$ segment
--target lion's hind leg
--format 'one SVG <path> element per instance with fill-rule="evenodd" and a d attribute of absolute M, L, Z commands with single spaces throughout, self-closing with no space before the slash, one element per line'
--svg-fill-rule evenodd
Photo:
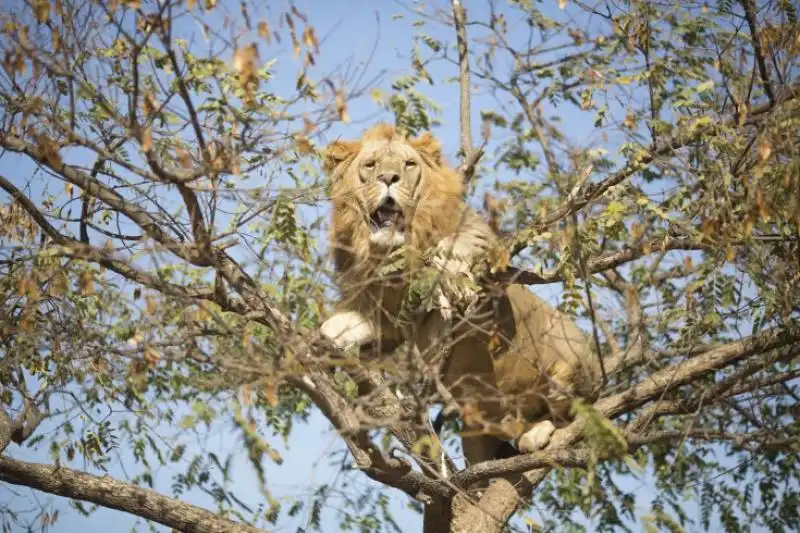
<path fill-rule="evenodd" d="M 532 453 L 542 449 L 548 445 L 551 437 L 557 428 L 566 426 L 572 419 L 571 412 L 572 404 L 576 397 L 572 393 L 573 387 L 563 385 L 556 379 L 551 378 L 551 382 L 548 393 L 545 395 L 542 407 L 544 411 L 541 416 L 535 418 L 524 433 L 517 438 L 517 447 L 521 453 Z"/>

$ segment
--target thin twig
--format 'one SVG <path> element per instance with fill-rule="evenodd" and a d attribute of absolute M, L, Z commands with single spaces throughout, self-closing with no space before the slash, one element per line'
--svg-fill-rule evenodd
<path fill-rule="evenodd" d="M 745 18 L 748 25 L 752 40 L 754 53 L 760 76 L 762 80 L 765 92 L 771 104 L 775 104 L 775 96 L 767 67 L 763 49 L 761 45 L 761 40 L 757 25 L 754 0 L 740 0 L 745 12 Z"/>

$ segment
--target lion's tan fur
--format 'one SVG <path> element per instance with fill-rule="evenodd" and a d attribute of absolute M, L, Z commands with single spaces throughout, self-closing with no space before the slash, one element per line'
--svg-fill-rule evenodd
<path fill-rule="evenodd" d="M 331 178 L 330 189 L 332 204 L 332 220 L 330 236 L 335 266 L 340 280 L 340 287 L 345 301 L 365 300 L 370 308 L 377 292 L 394 301 L 393 295 L 386 295 L 383 279 L 372 283 L 375 269 L 387 261 L 384 253 L 376 254 L 371 248 L 364 204 L 370 201 L 362 197 L 364 187 L 353 167 L 363 147 L 369 143 L 394 141 L 406 143 L 421 155 L 424 177 L 423 194 L 413 206 L 413 222 L 407 244 L 412 253 L 426 250 L 448 235 L 456 232 L 464 206 L 462 199 L 463 183 L 456 172 L 441 163 L 441 145 L 430 135 L 424 135 L 417 139 L 406 139 L 389 125 L 380 124 L 366 132 L 360 141 L 335 141 L 325 151 L 325 168 Z M 412 209 L 409 204 L 403 209 Z"/>
<path fill-rule="evenodd" d="M 500 439 L 517 440 L 536 422 L 546 417 L 565 418 L 572 396 L 589 396 L 598 376 L 597 363 L 582 332 L 572 321 L 519 284 L 506 287 L 492 287 L 478 306 L 475 316 L 451 332 L 449 353 L 442 368 L 443 380 L 461 406 L 467 430 L 484 433 L 463 437 L 465 455 L 470 463 L 491 459 L 497 452 Z M 331 179 L 332 215 L 331 239 L 338 283 L 342 294 L 337 313 L 358 313 L 367 325 L 359 331 L 370 331 L 376 338 L 398 341 L 411 340 L 425 357 L 437 352 L 438 335 L 449 323 L 434 311 L 412 329 L 396 327 L 404 279 L 376 276 L 376 269 L 386 258 L 386 250 L 376 250 L 370 241 L 369 211 L 376 208 L 369 180 L 365 181 L 358 167 L 371 152 L 393 157 L 412 152 L 420 158 L 422 165 L 417 195 L 403 196 L 403 211 L 411 214 L 405 244 L 413 255 L 446 243 L 472 260 L 497 240 L 493 232 L 465 203 L 462 195 L 464 186 L 459 174 L 442 161 L 440 144 L 428 133 L 416 139 L 407 139 L 390 126 L 382 124 L 372 128 L 358 141 L 335 141 L 325 150 L 325 170 Z M 330 332 L 336 330 L 335 315 L 322 328 Z M 394 150 L 382 151 L 386 143 L 397 143 Z M 367 337 L 352 336 L 361 342 Z"/>

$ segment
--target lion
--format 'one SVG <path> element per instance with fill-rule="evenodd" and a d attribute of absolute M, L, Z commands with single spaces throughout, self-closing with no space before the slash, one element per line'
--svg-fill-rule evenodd
<path fill-rule="evenodd" d="M 402 301 L 409 282 L 408 273 L 421 266 L 420 258 L 433 250 L 433 264 L 444 276 L 471 277 L 471 268 L 500 241 L 488 224 L 465 203 L 463 178 L 443 161 L 441 145 L 429 132 L 412 139 L 388 124 L 381 123 L 366 131 L 359 141 L 336 140 L 323 151 L 323 168 L 329 179 L 332 208 L 330 236 L 336 282 L 342 295 L 333 314 L 321 325 L 321 334 L 342 349 L 378 342 L 392 344 L 411 343 L 426 362 L 441 356 L 439 370 L 441 381 L 459 407 L 463 424 L 462 447 L 467 465 L 507 456 L 510 443 L 517 453 L 529 453 L 545 447 L 557 425 L 567 423 L 573 398 L 590 398 L 598 381 L 598 362 L 584 334 L 570 319 L 520 284 L 493 285 L 479 295 L 449 290 L 439 294 L 440 311 L 425 312 L 411 322 L 402 318 Z M 387 274 L 382 268 L 399 249 L 407 250 L 409 259 L 403 272 Z M 453 299 L 470 299 L 474 312 L 453 318 Z M 450 331 L 447 340 L 441 334 Z M 442 358 L 440 346 L 447 352 Z"/>

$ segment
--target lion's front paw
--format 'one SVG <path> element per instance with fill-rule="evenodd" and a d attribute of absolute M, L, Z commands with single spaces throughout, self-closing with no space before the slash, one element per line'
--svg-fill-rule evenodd
<path fill-rule="evenodd" d="M 473 276 L 471 272 L 471 266 L 469 262 L 456 256 L 448 257 L 440 253 L 434 256 L 431 261 L 434 267 L 440 272 L 451 275 L 464 275 L 473 280 Z"/>
<path fill-rule="evenodd" d="M 532 453 L 542 449 L 548 444 L 552 435 L 555 431 L 555 426 L 551 421 L 545 420 L 534 425 L 532 429 L 523 434 L 518 441 L 518 449 L 523 453 Z"/>
<path fill-rule="evenodd" d="M 433 259 L 433 266 L 440 274 L 437 290 L 437 300 L 441 303 L 447 303 L 439 307 L 447 310 L 448 316 L 452 316 L 452 308 L 457 307 L 463 310 L 468 309 L 476 303 L 479 295 L 479 291 L 470 268 L 469 262 L 455 258 L 445 258 L 438 256 Z"/>
<path fill-rule="evenodd" d="M 371 323 L 359 313 L 354 311 L 347 311 L 334 314 L 323 323 L 320 329 L 321 334 L 326 338 L 333 342 L 337 347 L 344 349 L 356 346 L 360 346 L 374 340 L 374 329 Z"/>

